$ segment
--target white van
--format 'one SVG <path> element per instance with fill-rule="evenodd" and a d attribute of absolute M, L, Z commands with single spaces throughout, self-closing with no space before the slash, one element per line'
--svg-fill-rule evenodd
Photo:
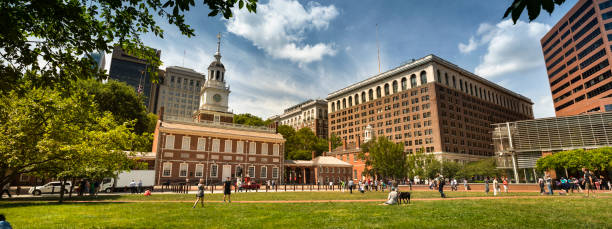
<path fill-rule="evenodd" d="M 112 178 L 104 178 L 99 188 L 99 192 L 104 192 L 109 193 L 115 191 L 126 191 L 130 189 L 129 185 L 133 180 L 138 188 L 138 182 L 142 182 L 142 190 L 153 190 L 155 174 L 155 170 L 131 170 L 130 172 L 126 171 L 119 173 L 116 179 Z"/>
<path fill-rule="evenodd" d="M 50 193 L 55 193 L 59 194 L 61 189 L 61 182 L 59 181 L 54 181 L 46 184 L 42 186 L 31 187 L 28 192 L 29 193 L 33 195 L 38 195 Z M 65 194 L 70 191 L 71 186 L 71 182 L 66 180 L 65 184 L 65 188 L 64 192 Z"/>

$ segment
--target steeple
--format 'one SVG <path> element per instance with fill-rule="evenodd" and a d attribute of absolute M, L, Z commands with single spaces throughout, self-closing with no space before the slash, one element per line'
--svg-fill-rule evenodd
<path fill-rule="evenodd" d="M 217 51 L 214 56 L 219 63 L 220 61 L 221 56 L 220 53 L 220 47 L 221 35 L 219 32 L 217 35 L 218 42 L 217 43 Z"/>

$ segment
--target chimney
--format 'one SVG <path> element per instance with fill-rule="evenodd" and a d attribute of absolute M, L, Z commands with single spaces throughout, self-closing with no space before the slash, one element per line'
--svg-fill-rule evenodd
<path fill-rule="evenodd" d="M 160 106 L 160 110 L 158 119 L 161 121 L 163 121 L 164 109 L 163 105 L 161 108 Z"/>
<path fill-rule="evenodd" d="M 342 147 L 343 147 L 343 151 L 346 151 L 347 142 L 346 139 L 343 139 L 342 144 L 343 144 Z"/>
<path fill-rule="evenodd" d="M 332 152 L 332 144 L 331 140 L 329 141 L 328 142 L 328 152 Z"/>
<path fill-rule="evenodd" d="M 316 155 L 316 152 L 314 151 L 312 151 L 312 158 L 310 159 L 314 160 Z"/>
<path fill-rule="evenodd" d="M 356 141 L 356 148 L 359 149 L 360 149 L 360 143 L 361 143 L 360 139 L 360 135 L 359 134 L 355 136 L 357 137 Z"/>

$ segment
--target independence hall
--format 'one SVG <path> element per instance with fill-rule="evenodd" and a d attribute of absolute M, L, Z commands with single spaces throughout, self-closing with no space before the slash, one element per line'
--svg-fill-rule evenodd
<path fill-rule="evenodd" d="M 352 164 L 354 168 L 353 176 L 356 180 L 362 177 L 363 161 L 357 158 L 359 145 L 365 140 L 379 136 L 384 136 L 393 141 L 404 145 L 405 152 L 412 153 L 420 150 L 435 154 L 438 159 L 447 159 L 459 162 L 473 161 L 494 155 L 493 143 L 491 135 L 492 128 L 491 124 L 529 119 L 533 119 L 532 101 L 527 98 L 480 77 L 434 55 L 429 55 L 331 93 L 327 96 L 329 116 L 329 132 L 342 138 L 343 146 L 330 150 L 329 155 Z"/>

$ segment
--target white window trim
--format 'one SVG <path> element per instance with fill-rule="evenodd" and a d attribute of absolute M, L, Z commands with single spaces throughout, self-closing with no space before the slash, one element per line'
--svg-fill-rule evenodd
<path fill-rule="evenodd" d="M 188 173 L 188 169 L 189 167 L 187 163 L 181 163 L 179 166 L 179 177 L 187 177 Z M 184 165 L 186 166 L 185 175 L 183 176 L 181 175 L 181 171 L 184 171 L 182 170 L 183 166 Z"/>
<path fill-rule="evenodd" d="M 181 149 L 184 150 L 190 150 L 191 138 L 191 136 L 183 136 L 182 138 L 182 142 Z"/>
<path fill-rule="evenodd" d="M 220 139 L 213 139 L 212 142 L 212 152 L 220 152 Z"/>
<path fill-rule="evenodd" d="M 216 164 L 211 164 L 210 171 L 210 177 L 216 178 L 218 177 L 218 165 Z M 215 173 L 214 177 L 213 175 L 213 170 Z M 213 166 L 215 166 L 215 169 L 213 169 Z M 216 169 L 217 171 L 215 171 Z"/>
<path fill-rule="evenodd" d="M 260 171 L 260 178 L 267 178 L 267 167 L 265 166 L 261 166 Z M 263 170 L 265 169 L 265 174 Z"/>
<path fill-rule="evenodd" d="M 165 148 L 168 149 L 174 149 L 174 145 L 175 137 L 174 135 L 167 135 L 166 137 Z"/>
<path fill-rule="evenodd" d="M 279 168 L 277 167 L 273 167 L 272 170 L 272 178 L 274 179 L 278 179 L 279 177 Z M 274 172 L 276 169 L 276 173 Z"/>
<path fill-rule="evenodd" d="M 253 173 L 256 173 L 256 169 L 255 166 L 249 166 L 248 169 L 247 173 L 248 172 L 249 174 L 247 175 L 251 178 L 255 178 L 255 175 L 257 174 L 251 174 L 251 168 L 253 168 Z"/>
<path fill-rule="evenodd" d="M 170 162 L 165 162 L 164 164 L 163 162 L 162 169 L 162 177 L 171 177 L 172 175 L 172 163 Z M 170 174 L 166 175 L 164 173 L 166 165 L 169 165 L 169 173 Z"/>
<path fill-rule="evenodd" d="M 195 177 L 202 177 L 203 177 L 204 173 L 203 175 L 204 171 L 204 164 L 196 164 L 195 167 L 195 174 L 194 172 Z M 201 170 L 199 171 L 200 173 L 200 175 L 198 176 L 198 170 Z M 199 168 L 201 169 L 198 169 Z"/>
<path fill-rule="evenodd" d="M 199 139 L 198 137 L 197 151 L 205 151 L 206 149 L 206 138 L 204 138 L 200 137 Z"/>
<path fill-rule="evenodd" d="M 236 153 L 243 154 L 244 152 L 244 141 L 237 141 L 236 148 Z"/>
<path fill-rule="evenodd" d="M 274 156 L 278 156 L 280 151 L 280 145 L 278 144 L 274 144 L 273 147 L 273 154 Z"/>
<path fill-rule="evenodd" d="M 232 148 L 232 140 L 228 140 L 230 139 L 224 141 L 224 152 L 231 153 L 233 149 Z"/>
<path fill-rule="evenodd" d="M 249 145 L 249 154 L 255 154 L 257 153 L 256 150 L 257 145 L 256 142 L 250 142 Z"/>
<path fill-rule="evenodd" d="M 267 143 L 262 143 L 261 146 L 261 153 L 259 153 L 263 155 L 267 155 L 269 154 L 268 150 L 269 148 Z"/>

